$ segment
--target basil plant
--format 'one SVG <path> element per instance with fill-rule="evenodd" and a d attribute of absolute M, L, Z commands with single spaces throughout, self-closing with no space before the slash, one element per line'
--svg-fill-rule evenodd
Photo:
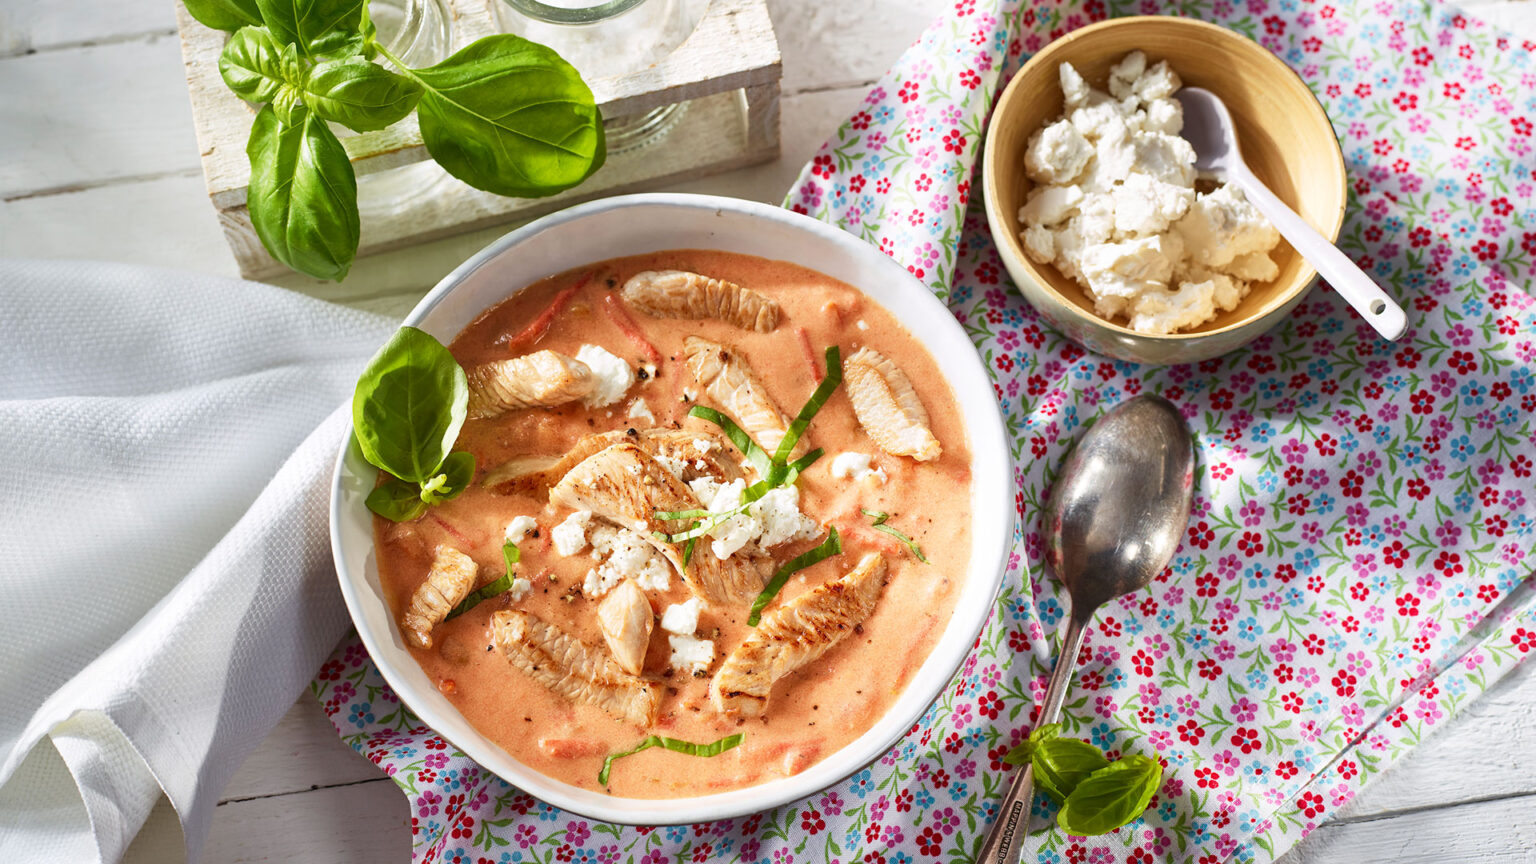
<path fill-rule="evenodd" d="M 576 186 L 601 167 L 606 155 L 602 119 L 591 92 L 575 69 L 550 48 L 508 33 L 482 38 L 433 67 L 411 69 L 377 40 L 366 0 L 183 0 L 192 16 L 208 27 L 232 32 L 218 63 L 224 82 L 241 98 L 260 105 L 247 146 L 251 169 L 248 203 L 252 223 L 266 250 L 287 266 L 320 279 L 344 279 L 357 253 L 360 231 L 354 168 L 329 122 L 360 132 L 384 129 L 415 111 L 426 150 L 448 173 L 477 189 L 512 197 L 544 197 Z"/>

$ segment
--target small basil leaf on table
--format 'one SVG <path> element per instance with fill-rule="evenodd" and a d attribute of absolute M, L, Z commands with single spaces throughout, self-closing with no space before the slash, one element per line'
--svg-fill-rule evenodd
<path fill-rule="evenodd" d="M 414 327 L 401 327 L 377 353 L 359 379 L 353 397 L 353 426 L 359 444 L 368 462 L 400 478 L 420 484 L 432 478 L 444 463 L 467 415 L 468 388 L 466 375 L 446 347 L 428 334 Z"/>
<path fill-rule="evenodd" d="M 211 29 L 227 31 L 236 31 L 245 26 L 262 24 L 262 17 L 255 0 L 184 0 L 184 4 L 193 18 Z"/>
<path fill-rule="evenodd" d="M 1065 832 L 1080 836 L 1092 836 L 1115 830 L 1127 824 L 1142 814 L 1161 784 L 1162 770 L 1158 761 L 1137 754 L 1130 754 L 1095 771 L 1077 784 L 1071 794 L 1066 797 L 1057 816 L 1057 824 Z"/>
<path fill-rule="evenodd" d="M 295 123 L 284 123 L 270 104 L 257 113 L 247 148 L 251 169 L 248 205 L 253 226 L 268 251 L 289 267 L 322 279 L 342 279 L 346 274 L 357 251 L 360 229 L 356 198 L 356 179 L 346 152 L 323 120 L 299 106 L 293 113 Z M 426 477 L 402 477 L 419 481 Z"/>
<path fill-rule="evenodd" d="M 417 111 L 422 136 L 429 153 L 448 173 L 478 189 L 513 197 L 544 197 L 577 185 L 603 165 L 605 152 L 602 122 L 591 91 L 574 68 L 549 48 L 507 33 L 484 37 L 435 66 L 409 72 L 424 87 Z"/>
<path fill-rule="evenodd" d="M 272 101 L 279 89 L 285 82 L 282 48 L 274 41 L 266 28 L 246 26 L 237 31 L 225 45 L 218 63 L 221 76 L 229 89 L 246 101 L 259 103 Z"/>
<path fill-rule="evenodd" d="M 412 80 L 393 73 L 361 57 L 354 57 L 343 60 L 326 60 L 316 65 L 302 85 L 302 99 L 308 108 L 323 119 L 339 123 L 354 131 L 363 132 L 383 129 L 403 118 L 413 110 L 420 96 L 420 87 Z"/>
<path fill-rule="evenodd" d="M 1034 744 L 1031 757 L 1036 784 L 1059 804 L 1065 801 L 1086 778 L 1110 764 L 1102 752 L 1090 743 L 1078 739 L 1054 737 Z"/>
<path fill-rule="evenodd" d="M 420 496 L 421 500 L 430 505 L 455 498 L 465 490 L 473 479 L 475 470 L 475 460 L 472 454 L 462 451 L 449 453 L 440 467 L 439 472 L 421 485 Z"/>
<path fill-rule="evenodd" d="M 263 21 L 278 41 L 295 45 L 306 58 L 342 52 L 355 53 L 360 46 L 365 13 L 366 0 L 254 0 Z"/>
<path fill-rule="evenodd" d="M 426 512 L 429 506 L 422 498 L 420 485 L 393 477 L 389 477 L 370 492 L 365 502 L 369 510 L 391 521 L 402 522 L 414 520 Z"/>
<path fill-rule="evenodd" d="M 1008 764 L 1017 765 L 1025 765 L 1031 760 L 1035 747 L 1046 740 L 1054 738 L 1059 735 L 1061 727 L 1059 723 L 1051 723 L 1035 727 L 1028 736 L 1005 755 L 1003 761 Z"/>

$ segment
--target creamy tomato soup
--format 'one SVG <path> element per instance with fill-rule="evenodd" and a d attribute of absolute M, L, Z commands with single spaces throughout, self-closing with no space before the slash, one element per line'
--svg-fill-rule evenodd
<path fill-rule="evenodd" d="M 521 762 L 565 783 L 627 797 L 662 798 L 699 795 L 757 784 L 802 771 L 862 735 L 898 697 L 942 633 L 967 576 L 971 457 L 963 417 L 938 363 L 892 316 L 851 286 L 791 263 L 713 251 L 676 250 L 606 261 L 543 280 L 487 312 L 455 338 L 450 349 L 464 369 L 546 349 L 575 358 L 585 345 L 601 346 L 635 369 L 636 380 L 619 401 L 597 409 L 576 401 L 554 407 L 524 408 L 466 422 L 456 447 L 475 456 L 478 478 L 466 492 L 408 523 L 375 520 L 380 577 L 396 621 L 405 614 L 442 544 L 466 553 L 478 566 L 477 587 L 504 575 L 503 542 L 509 522 L 526 515 L 537 523 L 521 540 L 517 572 L 532 588 L 517 599 L 505 592 L 435 626 L 428 649 L 406 640 L 422 668 L 475 727 Z M 797 479 L 800 511 L 814 521 L 812 534 L 768 549 L 754 562 L 763 575 L 820 543 L 834 526 L 840 534 L 842 553 L 795 573 L 762 612 L 766 623 L 777 609 L 856 568 L 869 552 L 882 556 L 888 578 L 872 610 L 823 655 L 775 682 L 759 715 L 717 711 L 709 686 L 725 661 L 756 629 L 747 623 L 749 602 L 710 603 L 699 612 L 696 637 L 713 645 L 702 671 L 675 668 L 662 613 L 693 595 L 673 566 L 666 590 L 645 589 L 654 623 L 639 676 L 659 700 L 654 724 L 636 724 L 587 701 L 562 695 L 514 664 L 495 641 L 492 616 L 510 609 L 525 612 L 607 655 L 596 612 L 601 602 L 582 590 L 598 562 L 590 549 L 562 556 L 551 537 L 573 510 L 550 502 L 548 489 L 488 488 L 484 478 L 511 459 L 565 455 L 586 435 L 665 426 L 719 434 L 719 428 L 688 413 L 695 403 L 727 410 L 709 397 L 686 362 L 684 340 L 693 335 L 729 346 L 733 360 L 748 364 L 785 417 L 793 419 L 825 373 L 823 349 L 837 344 L 845 361 L 867 346 L 890 360 L 911 382 L 943 454 L 924 462 L 884 451 L 859 423 L 845 379 L 813 419 L 797 452 L 822 447 L 824 454 Z M 764 294 L 781 307 L 777 325 L 765 333 L 720 320 L 654 317 L 622 299 L 621 288 L 639 272 L 689 270 Z M 597 780 L 606 755 L 633 748 L 651 734 L 703 744 L 741 733 L 740 746 L 708 758 L 655 748 L 615 761 L 606 788 Z M 536 342 L 508 345 L 559 298 L 564 307 Z M 866 477 L 834 477 L 834 462 L 845 452 L 870 457 Z M 885 524 L 910 537 L 930 563 L 922 563 L 899 539 L 874 529 L 867 511 L 890 514 Z M 706 537 L 693 550 L 693 557 L 714 555 Z M 728 444 L 724 457 L 740 465 L 744 457 Z"/>

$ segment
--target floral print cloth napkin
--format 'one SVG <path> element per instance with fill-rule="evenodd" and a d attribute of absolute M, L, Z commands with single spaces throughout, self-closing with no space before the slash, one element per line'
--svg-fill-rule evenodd
<path fill-rule="evenodd" d="M 1527 581 L 1536 563 L 1536 305 L 1528 293 L 1536 251 L 1536 200 L 1531 173 L 1536 115 L 1536 51 L 1437 4 L 1332 0 L 1182 0 L 1176 10 L 1227 25 L 1275 51 L 1310 83 L 1332 117 L 1350 169 L 1352 201 L 1340 244 L 1409 309 L 1410 331 L 1398 344 L 1384 342 L 1323 284 L 1276 329 L 1236 353 L 1191 366 L 1149 367 L 1094 356 L 1052 331 L 1012 288 L 990 241 L 973 173 L 989 107 L 1010 73 L 1050 39 L 1108 14 L 1161 12 L 1159 3 L 960 1 L 912 46 L 802 174 L 785 203 L 876 243 L 947 301 L 993 372 L 1017 458 L 1021 533 L 996 612 L 956 678 L 922 719 L 882 760 L 831 790 L 752 817 L 686 827 L 638 828 L 596 824 L 537 802 L 457 753 L 401 706 L 354 637 L 321 670 L 313 688 L 345 740 L 382 767 L 411 799 L 415 859 L 436 862 L 857 862 L 970 861 L 1010 774 L 1000 757 L 1029 730 L 1067 604 L 1064 590 L 1041 572 L 1038 515 L 1050 477 L 1085 424 L 1131 394 L 1157 391 L 1181 406 L 1196 434 L 1200 458 L 1195 514 L 1173 564 L 1150 588 L 1105 607 L 1091 630 L 1065 709 L 1067 730 L 1114 752 L 1154 753 L 1168 768 L 1148 813 L 1114 835 L 1082 839 L 1039 830 L 1028 842 L 1040 862 L 1272 861 L 1536 648 L 1536 592 Z"/>

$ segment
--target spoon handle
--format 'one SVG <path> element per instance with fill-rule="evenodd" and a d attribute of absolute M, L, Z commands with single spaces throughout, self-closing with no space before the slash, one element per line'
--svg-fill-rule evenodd
<path fill-rule="evenodd" d="M 1302 257 L 1311 264 L 1350 305 L 1386 339 L 1395 340 L 1403 334 L 1407 325 L 1406 314 L 1396 301 L 1382 289 L 1346 255 L 1277 197 L 1245 165 L 1235 165 L 1228 168 L 1229 179 L 1236 181 L 1250 202 L 1272 222 L 1281 234 Z"/>
<path fill-rule="evenodd" d="M 1016 864 L 1021 861 L 1024 841 L 1028 834 L 1033 792 L 1032 765 L 1027 765 L 1016 774 L 999 806 L 999 816 L 992 826 L 975 860 L 979 864 Z M 1085 622 L 1073 616 L 1069 623 L 1062 648 L 1049 681 L 1037 727 L 1056 722 L 1059 718 L 1066 691 L 1083 642 Z"/>

